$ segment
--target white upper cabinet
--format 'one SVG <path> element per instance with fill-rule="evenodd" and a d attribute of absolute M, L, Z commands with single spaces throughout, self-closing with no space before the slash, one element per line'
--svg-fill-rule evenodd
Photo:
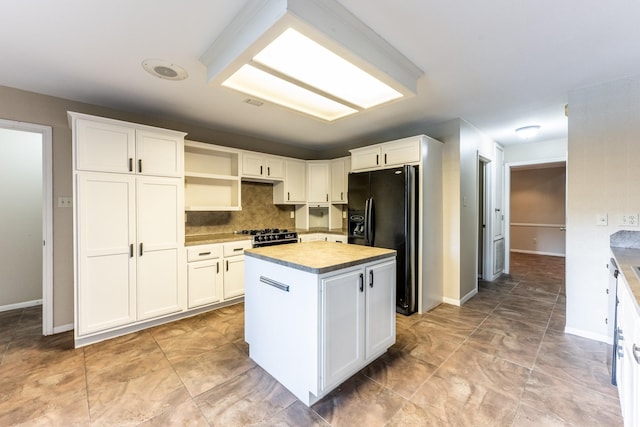
<path fill-rule="evenodd" d="M 280 180 L 284 179 L 285 172 L 284 159 L 259 153 L 251 152 L 244 152 L 242 158 L 242 178 L 253 178 L 269 180 Z"/>
<path fill-rule="evenodd" d="M 350 161 L 348 157 L 331 160 L 330 165 L 330 177 L 331 193 L 330 195 L 331 203 L 336 204 L 347 204 L 348 175 L 350 168 Z"/>
<path fill-rule="evenodd" d="M 78 170 L 137 174 L 176 177 L 182 177 L 183 171 L 183 149 L 184 133 L 140 125 L 136 125 L 119 121 L 69 112 L 70 117 L 74 119 L 75 145 L 75 168 Z"/>
<path fill-rule="evenodd" d="M 408 164 L 418 164 L 421 160 L 421 147 L 424 136 L 417 136 L 366 147 L 350 150 L 351 154 L 351 171 L 356 171 L 388 168 Z"/>
<path fill-rule="evenodd" d="M 285 177 L 284 181 L 274 183 L 273 190 L 274 199 L 274 204 L 302 204 L 306 203 L 307 197 L 307 184 L 306 174 L 307 166 L 305 161 L 292 159 L 285 159 Z"/>
<path fill-rule="evenodd" d="M 329 202 L 329 163 L 325 161 L 307 161 L 308 185 L 308 202 L 312 204 L 321 203 L 325 204 Z"/>

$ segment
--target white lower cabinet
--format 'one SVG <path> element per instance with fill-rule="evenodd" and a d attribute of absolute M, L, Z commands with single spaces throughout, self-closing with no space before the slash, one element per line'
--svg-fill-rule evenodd
<path fill-rule="evenodd" d="M 181 311 L 184 305 L 182 294 L 183 289 L 181 248 L 183 240 L 183 232 L 181 226 L 182 180 L 178 178 L 144 177 L 118 174 L 86 172 L 77 174 L 76 200 L 77 254 L 77 337 L 107 330 L 134 322 Z"/>
<path fill-rule="evenodd" d="M 640 426 L 640 313 L 634 297 L 624 277 L 621 274 L 618 278 L 618 338 L 616 378 L 621 408 L 625 426 Z"/>
<path fill-rule="evenodd" d="M 188 308 L 194 308 L 217 303 L 244 296 L 244 250 L 251 247 L 251 242 L 247 240 L 234 242 L 191 246 L 187 248 L 188 292 Z"/>
<path fill-rule="evenodd" d="M 322 371 L 321 389 L 326 389 L 338 385 L 367 363 L 386 351 L 395 341 L 395 261 L 367 266 L 368 267 L 323 279 L 321 287 L 322 297 L 322 357 L 321 361 Z"/>
<path fill-rule="evenodd" d="M 188 308 L 194 308 L 222 301 L 223 283 L 222 250 L 222 246 L 218 244 L 202 245 L 187 248 L 187 264 L 188 304 Z"/>
<path fill-rule="evenodd" d="M 381 355 L 395 343 L 395 257 L 378 260 L 320 275 L 249 256 L 246 257 L 245 338 L 249 345 L 250 357 L 307 405 L 312 405 L 344 381 Z"/>

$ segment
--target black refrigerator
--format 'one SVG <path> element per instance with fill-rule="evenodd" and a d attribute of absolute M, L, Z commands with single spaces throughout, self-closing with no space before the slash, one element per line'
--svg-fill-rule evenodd
<path fill-rule="evenodd" d="M 348 179 L 348 243 L 392 249 L 397 250 L 396 305 L 396 312 L 408 315 L 417 311 L 417 243 L 418 229 L 417 222 L 418 166 L 407 166 L 368 172 L 350 173 Z"/>

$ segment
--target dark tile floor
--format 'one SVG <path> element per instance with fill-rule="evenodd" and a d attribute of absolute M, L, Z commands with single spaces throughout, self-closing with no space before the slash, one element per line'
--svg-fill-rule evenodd
<path fill-rule="evenodd" d="M 622 426 L 616 389 L 609 385 L 608 345 L 564 334 L 564 258 L 514 254 L 512 258 L 512 275 L 495 282 L 480 282 L 479 293 L 462 307 L 442 305 L 424 315 L 397 318 L 397 342 L 390 351 L 312 407 L 307 408 L 247 357 L 248 348 L 243 339 L 243 305 L 237 305 L 79 349 L 72 349 L 72 334 L 66 333 L 42 338 L 40 309 L 34 308 L 0 313 L 0 425 L 67 426 L 171 426 L 494 426 Z"/>

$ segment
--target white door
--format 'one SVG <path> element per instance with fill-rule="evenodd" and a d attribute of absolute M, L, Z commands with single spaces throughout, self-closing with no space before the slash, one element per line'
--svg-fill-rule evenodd
<path fill-rule="evenodd" d="M 138 174 L 171 177 L 181 177 L 184 169 L 183 152 L 183 142 L 182 138 L 159 132 L 155 132 L 136 130 L 136 160 L 135 169 Z"/>
<path fill-rule="evenodd" d="M 329 202 L 329 167 L 327 163 L 308 163 L 308 201 L 311 203 L 325 203 Z"/>
<path fill-rule="evenodd" d="M 181 202 L 183 185 L 181 180 L 175 178 L 137 177 L 137 253 L 138 257 L 137 276 L 138 319 L 142 320 L 182 310 L 182 281 L 181 268 L 183 261 L 181 255 L 183 242 Z"/>
<path fill-rule="evenodd" d="M 227 258 L 224 261 L 225 265 L 224 278 L 224 287 L 223 298 L 228 299 L 244 295 L 244 255 Z"/>
<path fill-rule="evenodd" d="M 265 174 L 264 167 L 264 156 L 248 153 L 243 153 L 242 158 L 242 175 L 250 177 L 261 177 Z"/>
<path fill-rule="evenodd" d="M 331 202 L 335 204 L 346 203 L 347 199 L 347 178 L 346 163 L 345 159 L 338 159 L 331 162 L 330 182 L 331 184 Z"/>
<path fill-rule="evenodd" d="M 78 336 L 126 324 L 136 320 L 135 268 L 136 264 L 135 247 L 135 176 L 103 173 L 82 173 L 77 175 L 76 213 L 78 262 L 77 269 L 77 318 Z"/>
<path fill-rule="evenodd" d="M 266 176 L 270 178 L 277 179 L 284 179 L 285 172 L 284 160 L 281 158 L 267 157 L 265 161 L 266 171 Z"/>
<path fill-rule="evenodd" d="M 396 265 L 393 261 L 375 265 L 366 269 L 366 317 L 365 321 L 366 327 L 366 348 L 365 357 L 368 359 L 382 352 L 395 343 L 395 312 L 396 300 L 395 296 L 396 290 Z"/>
<path fill-rule="evenodd" d="M 306 194 L 307 189 L 306 186 L 306 162 L 301 161 L 286 160 L 286 177 L 285 182 L 287 189 L 287 194 L 285 194 L 285 201 L 290 203 L 293 202 L 305 203 L 307 195 Z"/>
<path fill-rule="evenodd" d="M 219 258 L 210 260 L 188 263 L 188 307 L 192 308 L 204 305 L 218 302 L 222 300 L 223 270 L 221 265 L 222 259 Z"/>
<path fill-rule="evenodd" d="M 354 271 L 327 278 L 322 280 L 322 330 L 321 345 L 322 357 L 321 366 L 323 367 L 321 388 L 325 389 L 344 380 L 362 364 L 365 358 L 364 347 L 364 322 L 365 284 L 364 269 Z"/>
<path fill-rule="evenodd" d="M 77 119 L 75 133 L 76 144 L 75 148 L 76 168 L 79 170 L 124 173 L 134 173 L 135 147 L 135 130 L 130 127 L 111 124 L 82 119 Z"/>

